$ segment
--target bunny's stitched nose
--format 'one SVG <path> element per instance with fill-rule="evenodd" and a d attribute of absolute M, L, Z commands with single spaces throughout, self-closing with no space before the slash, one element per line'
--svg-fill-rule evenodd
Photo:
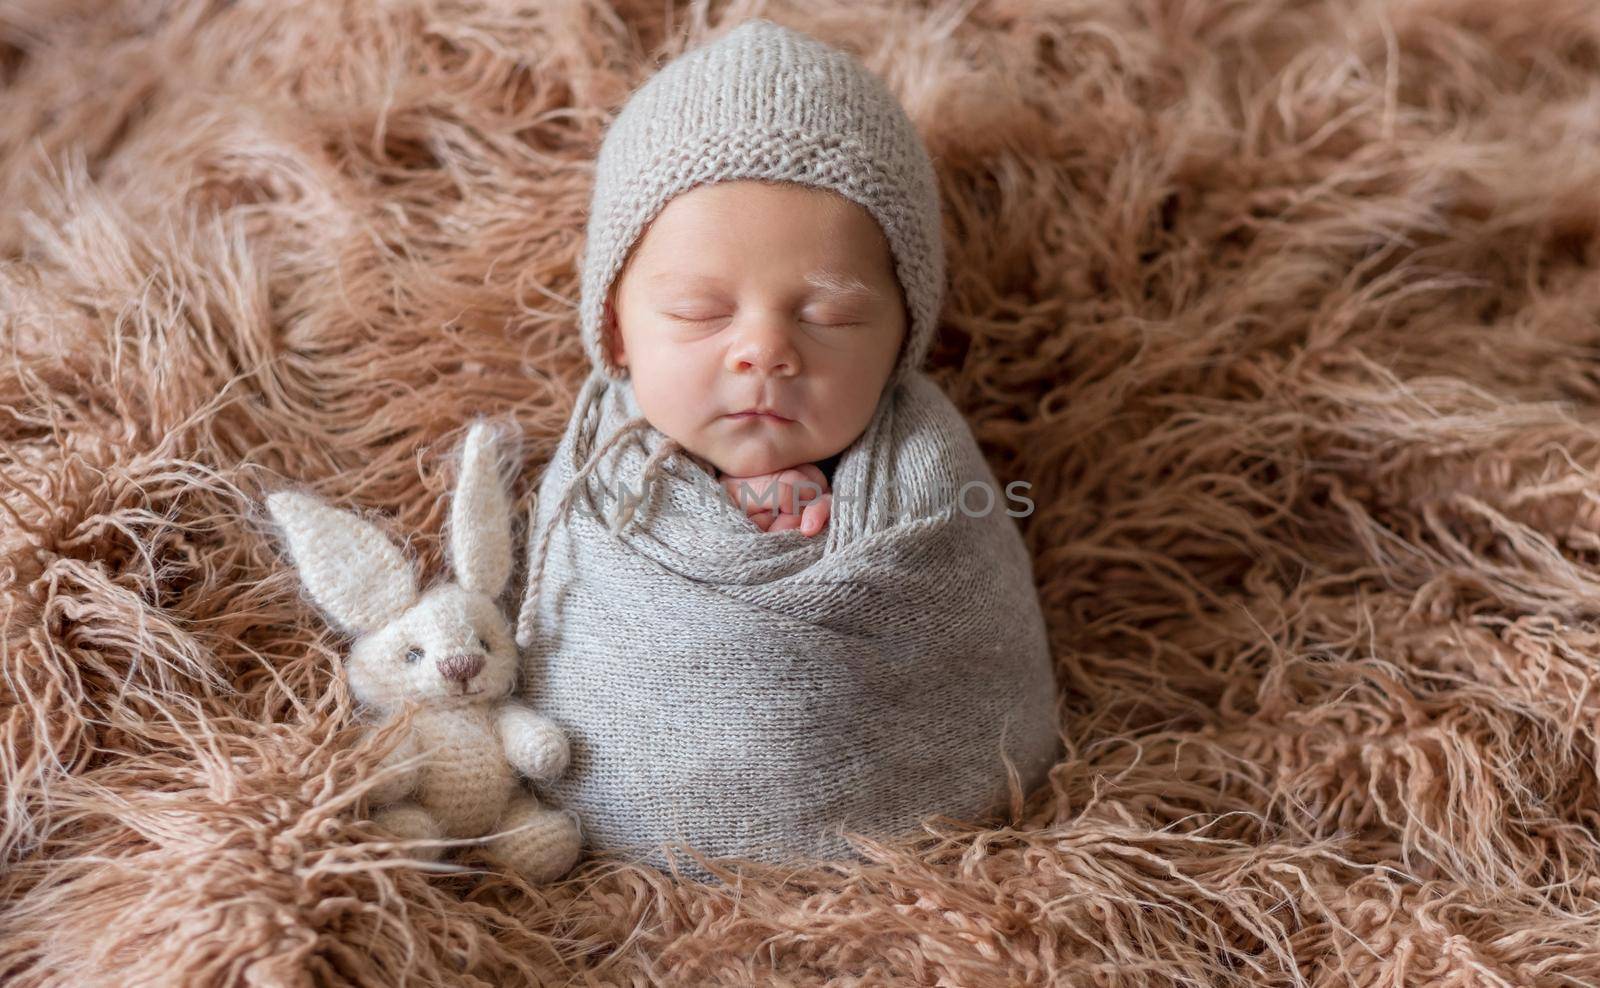
<path fill-rule="evenodd" d="M 436 666 L 439 672 L 444 678 L 465 683 L 470 680 L 482 670 L 485 660 L 483 654 L 459 653 L 438 660 Z"/>

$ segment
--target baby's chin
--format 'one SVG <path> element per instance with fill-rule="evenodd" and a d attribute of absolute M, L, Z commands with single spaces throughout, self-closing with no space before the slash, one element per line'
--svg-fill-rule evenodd
<path fill-rule="evenodd" d="M 751 477 L 774 473 L 789 468 L 823 461 L 845 449 L 861 430 L 855 430 L 855 435 L 846 436 L 831 422 L 824 428 L 813 428 L 811 424 L 798 422 L 788 424 L 732 423 L 721 417 L 679 430 L 671 427 L 681 423 L 656 424 L 656 428 L 677 442 L 704 468 L 716 474 L 738 477 Z"/>
<path fill-rule="evenodd" d="M 701 460 L 711 465 L 719 474 L 738 477 L 756 476 L 771 473 L 802 464 L 816 462 L 832 454 L 814 455 L 810 450 L 769 443 L 746 443 L 742 444 L 715 444 L 703 450 L 690 448 Z"/>
<path fill-rule="evenodd" d="M 707 458 L 721 475 L 740 477 L 769 474 L 786 468 L 811 461 L 802 455 L 775 453 L 767 454 L 736 452 Z"/>

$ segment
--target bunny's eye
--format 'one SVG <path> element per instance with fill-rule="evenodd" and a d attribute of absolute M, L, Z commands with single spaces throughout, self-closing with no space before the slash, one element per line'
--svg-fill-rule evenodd
<path fill-rule="evenodd" d="M 404 659 L 408 663 L 415 663 L 424 658 L 424 651 L 421 647 L 413 646 L 405 653 Z"/>
<path fill-rule="evenodd" d="M 482 649 L 487 652 L 492 650 L 486 638 L 480 635 L 478 641 Z"/>

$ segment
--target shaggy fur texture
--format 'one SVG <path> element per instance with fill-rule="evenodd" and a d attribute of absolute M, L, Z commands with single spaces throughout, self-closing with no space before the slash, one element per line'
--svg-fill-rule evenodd
<path fill-rule="evenodd" d="M 251 984 L 1567 985 L 1600 982 L 1600 349 L 1600 10 L 1587 0 L 1136 0 L 938 5 L 832 2 L 676 8 L 650 2 L 132 3 L 11 2 L 0 16 L 0 980 L 11 985 Z M 520 509 L 554 446 L 585 367 L 575 325 L 576 268 L 594 151 L 607 116 L 653 68 L 705 34 L 759 12 L 851 49 L 886 77 L 924 131 L 943 182 L 952 285 L 932 373 L 972 421 L 1001 481 L 1028 480 L 1037 510 L 1024 520 L 1059 665 L 1065 760 L 1001 820 L 933 822 L 914 840 L 863 844 L 870 864 L 753 870 L 722 889 L 590 860 L 561 885 L 532 889 L 499 872 L 419 867 L 361 817 L 383 744 L 359 746 L 337 638 L 316 614 L 262 521 L 259 492 L 286 480 L 374 514 L 438 576 L 451 450 L 475 413 L 517 422 L 524 432 Z"/>

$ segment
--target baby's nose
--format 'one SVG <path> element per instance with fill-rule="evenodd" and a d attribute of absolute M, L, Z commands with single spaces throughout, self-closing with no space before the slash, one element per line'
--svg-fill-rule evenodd
<path fill-rule="evenodd" d="M 777 320 L 757 322 L 752 326 L 741 326 L 741 333 L 727 352 L 727 368 L 738 373 L 761 372 L 776 376 L 791 376 L 797 371 L 798 357 L 788 329 Z"/>
<path fill-rule="evenodd" d="M 465 682 L 471 680 L 484 666 L 484 655 L 475 653 L 458 653 L 438 660 L 436 665 L 443 678 Z"/>
<path fill-rule="evenodd" d="M 757 371 L 776 376 L 788 376 L 794 373 L 794 361 L 787 351 L 780 352 L 775 349 L 757 350 L 743 350 L 734 356 L 731 364 L 733 369 L 742 373 Z"/>

